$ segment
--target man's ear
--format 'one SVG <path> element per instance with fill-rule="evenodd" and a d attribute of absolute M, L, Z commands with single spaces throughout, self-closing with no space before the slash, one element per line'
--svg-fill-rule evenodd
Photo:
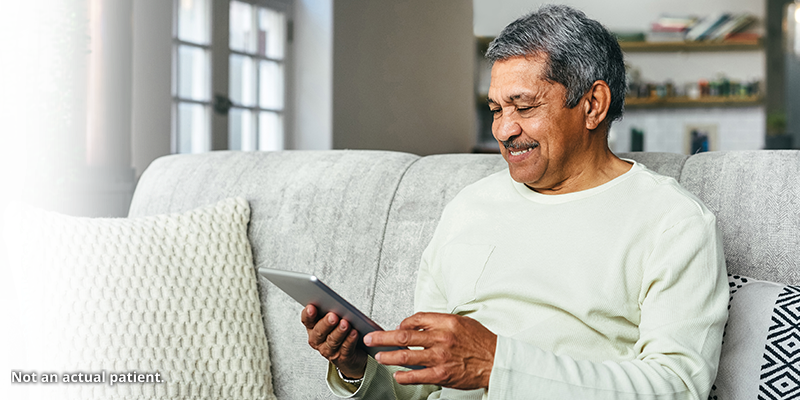
<path fill-rule="evenodd" d="M 584 96 L 585 125 L 588 130 L 596 130 L 605 120 L 610 106 L 611 98 L 610 88 L 605 81 L 599 80 L 594 82 L 592 86 Z"/>

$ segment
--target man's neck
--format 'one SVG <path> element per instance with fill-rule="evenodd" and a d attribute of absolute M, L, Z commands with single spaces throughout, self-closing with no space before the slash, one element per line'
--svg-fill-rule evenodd
<path fill-rule="evenodd" d="M 629 171 L 633 164 L 622 160 L 612 153 L 606 145 L 601 149 L 583 154 L 577 158 L 581 159 L 581 163 L 575 163 L 571 162 L 572 166 L 571 171 L 566 178 L 548 187 L 542 188 L 533 188 L 529 186 L 532 190 L 542 194 L 553 195 L 564 194 L 586 190 L 605 184 Z"/>

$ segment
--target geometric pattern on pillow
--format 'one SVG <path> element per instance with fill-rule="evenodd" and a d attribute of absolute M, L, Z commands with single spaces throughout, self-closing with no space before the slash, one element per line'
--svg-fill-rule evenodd
<path fill-rule="evenodd" d="M 13 360 L 15 368 L 62 374 L 68 372 L 105 373 L 159 373 L 163 383 L 98 384 L 94 383 L 30 384 L 27 390 L 37 398 L 76 399 L 274 399 L 270 370 L 269 351 L 263 323 L 251 248 L 247 235 L 250 212 L 246 199 L 234 198 L 182 213 L 135 218 L 84 218 L 67 216 L 18 204 L 10 206 L 6 211 L 5 235 L 14 286 L 25 306 L 21 326 L 26 338 L 27 360 Z"/>
<path fill-rule="evenodd" d="M 767 400 L 800 399 L 800 286 L 791 286 L 735 275 L 729 275 L 729 287 L 731 295 L 729 306 L 729 318 L 726 324 L 718 374 L 709 396 L 709 400 L 744 399 L 762 399 Z"/>
<path fill-rule="evenodd" d="M 753 279 L 748 277 L 737 275 L 727 274 L 729 285 L 729 299 L 728 310 L 730 310 L 732 301 L 735 293 L 740 289 L 749 283 L 754 281 Z M 709 400 L 719 400 L 717 393 L 717 388 L 715 383 L 712 387 L 708 397 Z M 728 329 L 728 322 L 726 322 L 723 334 L 723 345 Z"/>
<path fill-rule="evenodd" d="M 769 328 L 769 333 L 763 356 L 764 362 L 761 368 L 761 383 L 759 389 L 759 399 L 800 399 L 800 286 L 786 286 L 778 296 L 772 315 L 772 324 Z"/>
<path fill-rule="evenodd" d="M 743 276 L 728 274 L 729 288 L 730 295 L 729 304 L 729 310 L 730 308 L 730 301 L 735 293 L 745 285 L 751 282 L 754 279 Z"/>

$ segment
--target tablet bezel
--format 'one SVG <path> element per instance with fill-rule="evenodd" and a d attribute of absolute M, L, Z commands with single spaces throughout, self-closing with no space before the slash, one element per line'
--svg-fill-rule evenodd
<path fill-rule="evenodd" d="M 350 323 L 359 332 L 358 345 L 374 357 L 378 352 L 408 349 L 404 347 L 368 347 L 363 344 L 363 336 L 370 332 L 384 330 L 358 309 L 321 281 L 314 275 L 298 272 L 262 267 L 258 269 L 259 274 L 271 282 L 303 306 L 310 304 L 314 305 L 318 310 L 319 314 L 323 316 L 329 312 L 333 312 Z M 406 366 L 412 369 L 419 369 L 424 367 Z"/>

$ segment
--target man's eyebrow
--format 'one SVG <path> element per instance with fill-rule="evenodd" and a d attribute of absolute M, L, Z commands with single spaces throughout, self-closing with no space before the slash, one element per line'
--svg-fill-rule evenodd
<path fill-rule="evenodd" d="M 507 103 L 513 103 L 519 100 L 524 101 L 534 101 L 539 97 L 528 93 L 518 93 L 520 94 L 515 94 L 507 98 Z M 499 104 L 487 96 L 486 101 L 488 105 L 494 105 Z"/>
<path fill-rule="evenodd" d="M 516 94 L 509 97 L 510 102 L 514 102 L 518 100 L 529 101 L 536 100 L 537 96 L 526 93 L 519 93 L 521 94 Z"/>

